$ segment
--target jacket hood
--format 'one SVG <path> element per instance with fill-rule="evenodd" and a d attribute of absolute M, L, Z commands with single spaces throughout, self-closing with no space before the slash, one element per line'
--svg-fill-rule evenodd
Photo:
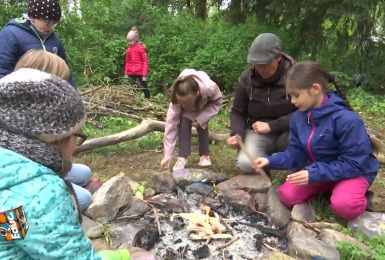
<path fill-rule="evenodd" d="M 307 113 L 312 113 L 312 117 L 315 119 L 319 119 L 330 115 L 331 114 L 344 109 L 348 109 L 344 100 L 335 92 L 329 92 L 327 95 L 328 99 L 326 103 L 321 107 L 312 109 L 306 112 Z"/>
<path fill-rule="evenodd" d="M 32 30 L 28 21 L 26 18 L 27 17 L 22 16 L 22 17 L 10 20 L 7 24 L 6 26 L 16 26 L 22 29 L 31 33 L 35 33 Z"/>

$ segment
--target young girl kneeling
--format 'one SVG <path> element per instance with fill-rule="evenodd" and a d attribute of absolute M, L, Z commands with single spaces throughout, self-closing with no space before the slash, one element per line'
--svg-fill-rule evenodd
<path fill-rule="evenodd" d="M 211 161 L 209 155 L 209 138 L 208 123 L 210 119 L 218 113 L 222 103 L 222 95 L 217 84 L 209 78 L 205 72 L 192 69 L 185 69 L 175 81 L 172 88 L 171 98 L 171 102 L 168 109 L 166 123 L 164 139 L 164 157 L 161 162 L 161 169 L 169 169 L 176 140 L 179 133 L 179 156 L 172 170 L 184 169 L 187 163 L 187 158 L 191 153 L 191 126 L 196 127 L 198 133 L 199 147 L 199 153 L 200 157 L 199 166 L 211 166 Z"/>
<path fill-rule="evenodd" d="M 253 166 L 257 169 L 269 165 L 269 167 L 279 169 L 302 169 L 287 176 L 286 182 L 278 188 L 279 195 L 282 202 L 290 207 L 307 201 L 313 198 L 316 194 L 328 191 L 333 192 L 330 199 L 332 211 L 337 215 L 348 220 L 355 218 L 364 212 L 367 204 L 366 193 L 376 176 L 379 169 L 379 164 L 372 151 L 380 148 L 372 145 L 364 124 L 360 116 L 352 111 L 342 91 L 336 82 L 335 77 L 327 72 L 316 62 L 307 61 L 296 64 L 289 72 L 286 83 L 287 92 L 292 96 L 291 102 L 299 109 L 293 115 L 290 124 L 290 144 L 286 150 L 264 158 L 257 158 Z M 335 84 L 337 92 L 327 92 L 327 87 L 329 83 Z"/>

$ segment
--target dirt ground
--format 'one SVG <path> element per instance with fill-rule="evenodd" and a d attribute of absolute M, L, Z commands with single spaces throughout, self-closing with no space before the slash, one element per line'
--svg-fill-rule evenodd
<path fill-rule="evenodd" d="M 118 174 L 123 172 L 132 179 L 138 182 L 148 181 L 154 173 L 160 172 L 160 165 L 163 155 L 163 150 L 149 150 L 137 149 L 136 151 L 128 152 L 113 152 L 106 154 L 102 154 L 94 152 L 89 152 L 75 156 L 73 160 L 74 162 L 83 163 L 90 166 L 94 175 L 105 181 Z M 211 157 L 213 164 L 210 168 L 213 171 L 222 173 L 231 176 L 237 173 L 237 170 L 234 163 L 235 151 L 228 148 L 223 144 L 210 145 L 211 153 Z M 189 161 L 187 167 L 194 168 L 198 167 L 199 156 L 198 156 L 196 147 L 193 147 L 192 155 L 189 157 Z M 175 154 L 173 164 L 177 155 L 176 156 Z"/>

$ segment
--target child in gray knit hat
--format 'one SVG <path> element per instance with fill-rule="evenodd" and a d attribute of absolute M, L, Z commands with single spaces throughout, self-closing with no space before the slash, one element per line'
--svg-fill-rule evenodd
<path fill-rule="evenodd" d="M 70 258 L 79 259 L 113 259 L 130 260 L 130 253 L 126 248 L 115 251 L 106 250 L 97 253 L 81 228 L 71 195 L 73 191 L 70 185 L 66 185 L 64 178 L 69 169 L 70 164 L 69 160 L 76 147 L 76 138 L 81 137 L 80 133 L 85 121 L 85 110 L 81 99 L 76 90 L 65 81 L 55 76 L 34 69 L 19 69 L 0 80 L 0 187 L 0 215 L 7 218 L 0 218 L 0 259 L 66 259 Z M 131 259 L 157 259 L 145 252 L 141 255 L 132 253 Z"/>
<path fill-rule="evenodd" d="M 52 53 L 42 50 L 30 50 L 22 56 L 15 66 L 15 70 L 22 68 L 28 68 L 37 69 L 57 76 L 63 79 L 68 81 L 70 75 L 70 71 L 65 61 L 58 56 Z M 87 165 L 75 163 L 72 163 L 70 171 L 66 174 L 66 179 L 70 181 L 73 187 L 77 197 L 79 205 L 81 211 L 85 210 L 92 202 L 92 194 L 88 190 L 84 188 L 91 179 L 92 171 Z M 79 141 L 76 145 L 82 145 Z M 77 138 L 81 141 L 85 139 Z"/>

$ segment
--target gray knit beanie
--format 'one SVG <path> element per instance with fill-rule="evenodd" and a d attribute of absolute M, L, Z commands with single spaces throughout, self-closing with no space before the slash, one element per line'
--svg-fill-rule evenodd
<path fill-rule="evenodd" d="M 22 68 L 6 76 L 0 80 L 0 128 L 16 133 L 36 137 L 43 141 L 48 143 L 60 140 L 70 136 L 79 131 L 83 126 L 85 122 L 85 110 L 81 98 L 73 87 L 63 80 L 55 76 L 37 70 Z"/>
<path fill-rule="evenodd" d="M 251 64 L 266 64 L 271 62 L 281 51 L 281 40 L 275 34 L 269 33 L 263 33 L 258 35 L 255 39 L 250 47 L 249 52 L 247 58 L 247 62 Z"/>

